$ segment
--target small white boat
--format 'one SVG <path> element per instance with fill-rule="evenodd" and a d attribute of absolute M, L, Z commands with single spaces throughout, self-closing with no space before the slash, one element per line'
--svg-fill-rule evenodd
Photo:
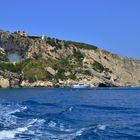
<path fill-rule="evenodd" d="M 80 84 L 76 84 L 72 85 L 72 88 L 88 88 L 89 86 L 85 84 L 79 83 Z"/>

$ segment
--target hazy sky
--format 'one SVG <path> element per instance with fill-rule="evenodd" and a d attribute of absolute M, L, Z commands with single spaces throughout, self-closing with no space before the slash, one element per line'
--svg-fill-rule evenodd
<path fill-rule="evenodd" d="M 6 30 L 12 31 L 19 30 L 24 30 L 30 34 L 40 35 L 44 34 L 48 36 L 55 37 L 62 39 L 77 41 L 83 42 L 91 44 L 96 45 L 101 48 L 108 50 L 112 52 L 127 56 L 137 58 L 135 59 L 140 59 L 140 0 L 1 0 L 0 5 L 0 28 Z"/>

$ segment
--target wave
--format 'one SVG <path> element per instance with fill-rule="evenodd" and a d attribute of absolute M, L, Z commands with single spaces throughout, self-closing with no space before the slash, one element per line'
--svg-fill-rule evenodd
<path fill-rule="evenodd" d="M 27 100 L 28 101 L 24 101 L 18 100 L 21 102 L 0 102 L 0 140 L 23 140 L 27 139 L 40 140 L 69 140 L 96 139 L 94 140 L 101 139 L 129 139 L 128 136 L 131 139 L 140 139 L 134 135 L 139 136 L 139 125 L 140 127 L 139 120 L 140 116 L 139 111 L 139 104 L 131 106 L 131 102 L 129 105 L 124 104 L 123 99 L 120 103 L 120 96 L 118 103 L 118 98 L 113 101 L 107 98 L 107 101 L 101 104 L 97 101 L 93 102 L 93 99 L 89 100 L 89 95 L 87 98 L 87 93 L 84 97 L 79 94 L 75 98 L 73 93 L 71 100 L 65 93 L 65 97 L 60 95 L 57 100 L 53 96 L 59 95 L 57 94 L 53 95 L 49 95 L 48 94 L 49 98 L 44 99 L 44 95 L 40 100 L 40 94 L 36 94 L 39 96 L 34 97 L 34 93 L 32 98 L 30 95 Z M 109 105 L 108 100 L 112 101 Z M 85 98 L 87 100 L 81 100 Z M 34 98 L 37 101 L 33 101 Z M 41 101 L 45 102 L 47 103 L 42 103 Z"/>
<path fill-rule="evenodd" d="M 58 122 L 50 121 L 48 124 L 49 128 L 50 126 L 51 131 L 49 133 L 49 129 L 46 130 L 48 130 L 47 133 L 47 138 L 50 137 L 53 139 L 62 140 L 60 139 L 67 140 L 71 140 L 81 136 L 82 137 L 84 135 L 88 134 L 89 132 L 93 133 L 97 133 L 97 131 L 105 131 L 109 125 L 107 124 L 101 124 L 90 126 L 85 127 L 77 129 L 78 128 L 72 128 L 65 124 Z M 53 132 L 52 130 L 55 130 L 55 133 L 50 133 Z"/>
<path fill-rule="evenodd" d="M 114 111 L 121 110 L 125 110 L 123 111 L 128 110 L 133 110 L 133 108 L 119 107 L 106 106 L 102 106 L 90 105 L 81 105 L 76 107 L 87 108 L 89 108 L 103 110 L 116 110 Z"/>
<path fill-rule="evenodd" d="M 22 107 L 21 107 L 18 109 L 13 110 L 8 112 L 7 115 L 11 115 L 9 114 L 14 115 L 16 113 L 22 112 L 23 111 L 28 109 L 26 108 L 28 107 L 24 106 Z"/>
<path fill-rule="evenodd" d="M 22 128 L 18 128 L 13 130 L 6 130 L 0 131 L 0 140 L 8 139 L 12 139 L 15 138 L 16 135 L 24 132 L 28 130 L 28 128 L 26 127 L 20 127 Z"/>
<path fill-rule="evenodd" d="M 68 108 L 68 111 L 71 112 L 73 111 L 74 107 L 72 106 Z"/>
<path fill-rule="evenodd" d="M 107 125 L 103 125 L 99 124 L 98 126 L 97 124 L 97 129 L 101 130 L 105 130 L 107 127 Z"/>
<path fill-rule="evenodd" d="M 12 130 L 4 130 L 0 131 L 0 140 L 8 139 L 12 139 L 16 137 L 17 134 L 22 134 L 24 132 L 28 131 L 30 127 L 33 127 L 33 125 L 38 124 L 38 126 L 39 126 L 45 122 L 45 120 L 40 120 L 42 119 L 38 120 L 40 119 L 32 119 L 26 126 L 17 128 Z"/>
<path fill-rule="evenodd" d="M 21 112 L 27 109 L 27 107 L 25 106 L 21 106 L 17 104 L 5 104 L 7 105 L 3 104 L 0 104 L 0 109 L 1 107 L 0 112 L 0 119 L 1 129 L 4 128 L 15 127 L 13 126 L 17 124 L 17 117 L 13 114 Z"/>
<path fill-rule="evenodd" d="M 52 107 L 50 106 L 55 107 L 61 107 L 61 106 L 55 103 L 41 103 L 36 101 L 30 100 L 28 100 L 21 103 L 24 105 L 31 105 L 31 106 L 35 105 L 39 106 L 37 105 L 42 106 L 49 106 Z"/>

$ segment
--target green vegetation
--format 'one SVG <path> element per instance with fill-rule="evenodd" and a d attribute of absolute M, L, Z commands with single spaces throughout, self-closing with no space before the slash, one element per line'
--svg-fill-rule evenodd
<path fill-rule="evenodd" d="M 12 63 L 9 62 L 9 60 L 6 55 L 0 54 L 0 70 L 4 71 L 8 71 L 15 72 L 15 73 L 20 71 L 20 68 Z"/>
<path fill-rule="evenodd" d="M 80 51 L 81 48 L 90 49 L 97 49 L 97 47 L 95 46 L 90 45 L 82 43 L 75 42 L 69 41 L 65 41 L 64 43 L 65 47 L 68 47 L 73 46 L 73 54 L 69 56 L 65 57 L 61 56 L 61 58 L 57 59 L 52 59 L 52 56 L 48 59 L 47 60 L 42 58 L 43 57 L 39 54 L 34 53 L 33 55 L 34 59 L 27 59 L 21 62 L 14 64 L 9 62 L 7 58 L 3 55 L 0 55 L 0 61 L 5 61 L 4 63 L 2 62 L 1 62 L 0 66 L 0 70 L 5 71 L 10 71 L 16 73 L 20 73 L 22 70 L 24 73 L 25 80 L 30 80 L 28 81 L 33 82 L 39 80 L 49 80 L 56 79 L 56 80 L 60 79 L 62 80 L 71 79 L 75 80 L 76 78 L 76 76 L 75 76 L 77 68 L 80 70 L 82 67 L 82 62 L 84 58 L 84 54 Z M 60 40 L 53 38 L 46 38 L 45 41 L 55 48 L 54 51 L 55 51 L 62 48 L 62 45 Z M 57 71 L 56 75 L 52 75 L 44 69 L 47 67 L 50 67 L 56 71 Z M 103 69 L 100 64 L 94 63 L 96 64 L 93 64 L 94 69 L 98 70 L 98 71 Z M 30 36 L 30 38 L 35 39 L 39 38 L 38 37 Z M 68 75 L 66 74 L 69 73 Z"/>
<path fill-rule="evenodd" d="M 20 65 L 21 68 L 25 75 L 25 79 L 30 80 L 28 81 L 33 82 L 37 80 L 46 80 L 51 78 L 51 75 L 47 72 L 45 70 L 46 65 L 47 67 L 47 63 L 45 59 L 40 58 L 38 59 L 28 59 L 16 65 Z"/>
<path fill-rule="evenodd" d="M 90 44 L 76 42 L 70 41 L 65 41 L 65 45 L 67 46 L 72 45 L 78 48 L 84 49 L 95 50 L 97 49 L 97 47 L 93 45 L 88 45 Z"/>
<path fill-rule="evenodd" d="M 73 68 L 75 68 L 78 66 L 70 64 L 69 60 L 71 59 L 69 58 L 62 58 L 57 60 L 51 59 L 51 58 L 47 60 L 42 58 L 37 58 L 39 59 L 27 59 L 19 63 L 14 64 L 12 63 L 1 63 L 0 66 L 0 70 L 5 71 L 5 70 L 10 71 L 16 73 L 20 73 L 22 71 L 24 72 L 25 80 L 29 80 L 29 82 L 34 82 L 38 80 L 50 80 L 54 79 L 58 80 L 59 79 L 64 80 L 69 78 L 72 79 L 76 79 L 75 73 L 73 72 Z M 51 67 L 53 69 L 57 71 L 56 75 L 54 76 L 49 73 L 45 70 L 45 67 Z M 66 72 L 70 72 L 70 75 L 66 76 L 65 74 Z"/>
<path fill-rule="evenodd" d="M 71 41 L 64 41 L 64 44 L 66 47 L 71 46 L 83 49 L 95 50 L 98 48 L 96 46 L 84 43 L 77 42 Z M 60 40 L 55 38 L 52 38 L 48 37 L 46 42 L 50 44 L 52 46 L 56 47 L 56 49 L 61 49 L 62 47 L 62 45 L 58 43 L 62 40 Z"/>
<path fill-rule="evenodd" d="M 56 75 L 55 74 L 55 79 L 62 79 L 62 80 L 66 79 L 66 77 L 64 73 L 69 69 L 69 62 L 67 58 L 62 58 L 58 60 L 57 61 L 53 60 L 52 68 L 58 71 Z"/>
<path fill-rule="evenodd" d="M 62 46 L 59 42 L 61 41 L 55 38 L 52 38 L 48 37 L 46 42 L 52 46 L 55 47 L 55 50 L 63 48 L 62 47 Z"/>
<path fill-rule="evenodd" d="M 37 36 L 27 36 L 31 39 L 39 39 L 41 37 Z"/>
<path fill-rule="evenodd" d="M 8 62 L 9 61 L 7 57 L 5 56 L 7 55 L 0 54 L 0 61 L 4 61 Z"/>
<path fill-rule="evenodd" d="M 57 71 L 57 73 L 54 78 L 57 79 L 61 79 L 62 80 L 70 78 L 71 79 L 75 79 L 75 76 L 72 70 L 73 70 L 73 66 L 70 62 L 70 61 L 72 57 L 70 56 L 66 58 L 61 58 L 58 60 L 54 60 L 50 59 L 51 65 L 52 68 Z M 70 72 L 70 75 L 69 76 L 65 76 L 66 71 L 67 72 Z"/>
<path fill-rule="evenodd" d="M 16 73 L 20 73 L 22 71 L 24 72 L 25 80 L 29 80 L 29 82 L 34 82 L 38 80 L 43 80 L 41 81 L 48 80 L 56 79 L 56 80 L 60 79 L 62 80 L 70 78 L 70 79 L 74 79 L 76 78 L 73 71 L 73 66 L 70 64 L 69 59 L 70 58 L 62 58 L 57 60 L 51 59 L 51 58 L 47 60 L 42 58 L 38 58 L 36 59 L 27 59 L 19 63 L 14 64 L 12 63 L 1 63 L 0 66 L 0 70 L 5 71 L 5 70 L 10 71 Z M 53 76 L 48 72 L 45 69 L 45 67 L 50 67 L 58 72 L 57 73 L 57 74 Z M 70 72 L 70 75 L 66 76 L 65 74 L 66 72 Z"/>
<path fill-rule="evenodd" d="M 84 56 L 81 52 L 80 50 L 76 50 L 74 47 L 73 51 L 73 55 L 76 61 L 79 65 L 82 65 L 82 62 L 84 58 Z"/>
<path fill-rule="evenodd" d="M 18 66 L 13 64 L 14 63 L 0 63 L 0 70 L 5 71 L 5 70 L 17 73 L 21 71 L 21 70 Z"/>
<path fill-rule="evenodd" d="M 73 73 L 71 73 L 68 77 L 73 80 L 76 80 L 76 75 Z"/>
<path fill-rule="evenodd" d="M 92 65 L 94 70 L 95 70 L 101 73 L 102 72 L 105 70 L 103 65 L 100 63 L 96 61 L 94 61 L 93 65 Z"/>
<path fill-rule="evenodd" d="M 47 39 L 47 43 L 51 45 L 51 46 L 55 46 L 56 45 L 55 38 L 52 38 L 48 37 Z"/>

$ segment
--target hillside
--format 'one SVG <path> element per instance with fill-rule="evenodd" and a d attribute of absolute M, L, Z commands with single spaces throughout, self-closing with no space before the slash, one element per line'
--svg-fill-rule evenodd
<path fill-rule="evenodd" d="M 98 48 L 96 46 L 83 43 L 68 41 L 61 40 L 44 36 L 41 37 L 37 36 L 30 36 L 23 32 L 15 32 L 13 33 L 0 30 L 0 87 L 9 87 L 9 76 L 10 78 L 12 87 L 21 86 L 27 87 L 42 86 L 58 86 L 62 87 L 66 86 L 70 86 L 76 83 L 81 83 L 86 84 L 92 87 L 103 86 L 128 86 L 135 85 L 139 84 L 140 80 L 140 62 L 126 57 L 119 56 Z M 19 76 L 22 71 L 24 74 L 24 78 L 22 82 L 19 82 Z M 10 60 L 8 59 L 13 58 Z"/>

